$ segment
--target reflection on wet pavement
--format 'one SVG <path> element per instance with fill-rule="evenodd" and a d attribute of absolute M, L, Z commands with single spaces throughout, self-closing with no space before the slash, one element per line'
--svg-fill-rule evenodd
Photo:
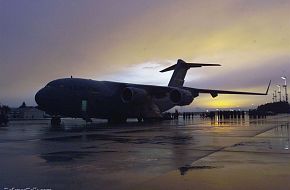
<path fill-rule="evenodd" d="M 21 187 L 34 186 L 58 189 L 78 189 L 82 188 L 93 189 L 103 188 L 108 189 L 164 189 L 170 184 L 171 190 L 183 183 L 198 189 L 216 189 L 208 183 L 215 184 L 219 183 L 211 177 L 219 172 L 219 177 L 228 173 L 233 176 L 243 177 L 244 173 L 249 175 L 251 167 L 258 167 L 262 170 L 265 165 L 273 168 L 282 166 L 290 161 L 289 142 L 289 115 L 279 115 L 264 119 L 251 119 L 247 118 L 239 119 L 210 120 L 198 118 L 174 121 L 167 121 L 156 123 L 139 123 L 132 121 L 124 125 L 109 125 L 103 122 L 86 125 L 80 120 L 70 119 L 64 120 L 64 127 L 60 130 L 50 130 L 49 121 L 19 121 L 10 123 L 10 127 L 0 128 L 0 166 L 1 170 L 0 177 L 0 184 L 4 187 Z M 227 185 L 239 189 L 240 181 L 235 178 Z M 290 169 L 282 174 L 290 176 Z M 184 178 L 189 179 L 185 183 Z M 223 186 L 224 190 L 229 186 Z M 225 174 L 217 171 L 227 172 Z"/>

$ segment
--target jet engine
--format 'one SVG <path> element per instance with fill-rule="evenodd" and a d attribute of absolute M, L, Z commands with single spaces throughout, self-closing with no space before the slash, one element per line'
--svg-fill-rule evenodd
<path fill-rule="evenodd" d="M 148 98 L 148 94 L 146 90 L 138 88 L 131 87 L 127 87 L 123 89 L 121 96 L 122 101 L 125 103 L 138 103 L 142 104 L 142 103 L 146 102 L 147 98 Z"/>
<path fill-rule="evenodd" d="M 169 97 L 173 104 L 180 106 L 189 105 L 193 100 L 193 96 L 190 91 L 185 90 L 181 89 L 174 89 L 170 92 Z"/>

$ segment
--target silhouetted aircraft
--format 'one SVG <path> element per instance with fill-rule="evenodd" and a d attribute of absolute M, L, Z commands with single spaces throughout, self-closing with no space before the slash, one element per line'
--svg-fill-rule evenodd
<path fill-rule="evenodd" d="M 105 81 L 96 81 L 87 79 L 73 78 L 68 78 L 58 79 L 50 82 L 35 95 L 35 99 L 40 109 L 44 110 L 48 114 L 52 116 L 52 124 L 60 124 L 60 117 L 65 117 L 82 118 L 89 122 L 93 118 L 98 118 L 107 119 L 111 122 L 125 122 L 127 118 L 136 118 L 140 121 L 145 120 L 157 119 L 162 117 L 162 112 L 166 111 L 176 106 L 190 105 L 194 98 L 198 97 L 200 93 L 209 93 L 213 98 L 221 94 L 232 94 L 255 95 L 267 95 L 271 80 L 265 93 L 244 92 L 220 90 L 191 88 L 183 86 L 185 77 L 188 69 L 193 68 L 207 66 L 221 66 L 217 64 L 187 63 L 180 59 L 175 64 L 159 72 L 174 71 L 168 86 L 159 86 L 124 83 Z"/>

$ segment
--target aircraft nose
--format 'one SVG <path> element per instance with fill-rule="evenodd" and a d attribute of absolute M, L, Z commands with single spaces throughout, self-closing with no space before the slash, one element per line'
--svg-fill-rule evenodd
<path fill-rule="evenodd" d="M 41 89 L 37 92 L 35 96 L 35 100 L 39 107 L 40 105 L 40 108 L 43 104 L 45 94 L 44 90 L 45 91 L 43 87 L 42 89 Z"/>

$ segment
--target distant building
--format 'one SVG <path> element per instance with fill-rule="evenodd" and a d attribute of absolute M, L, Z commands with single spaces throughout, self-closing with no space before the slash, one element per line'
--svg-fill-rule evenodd
<path fill-rule="evenodd" d="M 46 117 L 45 112 L 42 111 L 34 107 L 30 106 L 26 106 L 25 102 L 23 102 L 23 104 L 18 108 L 11 108 L 9 115 L 8 115 L 10 119 L 42 119 Z"/>

